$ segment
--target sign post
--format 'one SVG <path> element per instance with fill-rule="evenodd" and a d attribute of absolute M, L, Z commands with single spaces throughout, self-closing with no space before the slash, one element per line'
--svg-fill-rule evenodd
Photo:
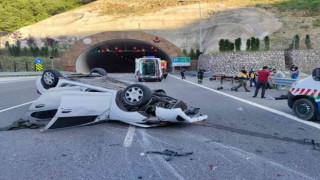
<path fill-rule="evenodd" d="M 37 57 L 34 61 L 35 65 L 35 70 L 38 71 L 42 71 L 43 69 L 42 61 L 43 63 L 42 59 L 38 58 Z"/>

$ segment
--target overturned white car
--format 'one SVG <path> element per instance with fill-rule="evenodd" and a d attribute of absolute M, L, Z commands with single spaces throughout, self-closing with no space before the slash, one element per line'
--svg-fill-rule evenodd
<path fill-rule="evenodd" d="M 37 79 L 37 91 L 42 94 L 30 107 L 28 114 L 30 120 L 34 122 L 46 122 L 45 130 L 56 129 L 90 124 L 102 121 L 115 120 L 141 127 L 154 127 L 164 125 L 170 122 L 187 122 L 191 123 L 207 119 L 207 115 L 201 115 L 198 108 L 188 108 L 185 103 L 181 101 L 166 95 L 165 91 L 160 89 L 152 91 L 146 86 L 139 84 L 135 84 L 129 85 L 111 78 L 107 78 L 105 70 L 100 68 L 96 68 L 91 71 L 90 75 L 86 75 L 72 74 L 67 77 L 62 75 L 59 71 L 49 69 L 44 71 L 42 77 Z"/>

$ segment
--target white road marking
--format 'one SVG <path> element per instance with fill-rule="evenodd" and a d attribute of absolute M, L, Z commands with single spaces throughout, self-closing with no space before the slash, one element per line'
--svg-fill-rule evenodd
<path fill-rule="evenodd" d="M 9 83 L 19 82 L 28 81 L 32 81 L 36 79 L 25 79 L 23 80 L 0 80 L 0 84 Z"/>
<path fill-rule="evenodd" d="M 132 145 L 134 133 L 135 133 L 135 126 L 131 126 L 131 124 L 128 129 L 128 131 L 123 144 L 123 147 L 130 147 Z"/>
<path fill-rule="evenodd" d="M 29 102 L 15 106 L 1 110 L 0 109 L 0 113 L 13 109 L 23 106 L 33 103 L 35 101 L 31 101 Z"/>
<path fill-rule="evenodd" d="M 320 129 L 320 124 L 315 123 L 313 122 L 302 120 L 294 116 L 283 112 L 275 109 L 270 108 L 266 106 L 261 105 L 247 100 L 234 96 L 220 91 L 212 89 L 207 87 L 187 80 L 183 80 L 175 76 L 171 75 L 170 76 L 172 77 L 186 82 L 203 88 L 208 90 L 225 96 L 231 98 L 248 104 L 265 110 L 271 112 L 285 117 L 296 121 L 313 127 Z"/>

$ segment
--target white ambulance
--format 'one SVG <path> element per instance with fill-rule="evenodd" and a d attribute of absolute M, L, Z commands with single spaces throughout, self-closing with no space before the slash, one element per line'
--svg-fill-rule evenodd
<path fill-rule="evenodd" d="M 137 58 L 135 61 L 135 71 L 136 77 L 137 77 L 139 82 L 149 80 L 153 80 L 160 81 L 161 83 L 162 77 L 161 60 L 160 58 L 150 57 L 144 57 L 142 58 Z"/>
<path fill-rule="evenodd" d="M 291 86 L 290 91 L 288 94 L 288 106 L 293 109 L 293 110 L 297 117 L 298 117 L 305 120 L 320 120 L 320 113 L 319 115 L 320 109 L 319 110 L 320 104 L 320 68 L 317 68 L 312 71 L 312 75 L 306 78 L 300 80 L 296 82 Z"/>

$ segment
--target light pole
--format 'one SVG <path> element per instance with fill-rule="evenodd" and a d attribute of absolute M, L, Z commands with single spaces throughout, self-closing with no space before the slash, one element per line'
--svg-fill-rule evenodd
<path fill-rule="evenodd" d="M 202 46 L 202 25 L 201 21 L 202 22 L 201 7 L 201 0 L 180 0 L 177 2 L 198 2 L 199 8 L 199 18 L 200 16 L 199 25 L 199 43 L 200 49 L 199 49 L 202 54 L 203 47 Z"/>

